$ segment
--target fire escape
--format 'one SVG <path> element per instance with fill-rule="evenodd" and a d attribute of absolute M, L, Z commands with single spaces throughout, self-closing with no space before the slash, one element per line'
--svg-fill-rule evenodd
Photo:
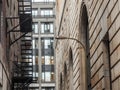
<path fill-rule="evenodd" d="M 16 41 L 20 40 L 21 52 L 21 60 L 17 61 L 19 60 L 14 60 L 13 63 L 13 68 L 12 85 L 12 90 L 28 90 L 29 83 L 30 84 L 31 84 L 33 80 L 33 58 L 32 41 L 32 0 L 18 0 L 18 11 L 19 17 L 8 17 L 7 20 L 10 19 L 17 19 L 19 20 L 19 24 L 13 28 L 13 29 L 8 32 L 9 37 L 10 35 L 10 34 L 15 32 L 19 32 L 21 36 L 18 38 L 17 38 L 9 44 L 10 46 L 14 44 L 15 42 L 16 44 Z M 20 30 L 16 30 L 17 27 L 20 27 Z"/>

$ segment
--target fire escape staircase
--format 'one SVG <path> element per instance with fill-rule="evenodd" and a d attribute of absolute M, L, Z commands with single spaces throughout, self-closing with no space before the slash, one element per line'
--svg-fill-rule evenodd
<path fill-rule="evenodd" d="M 17 25 L 13 28 L 7 32 L 10 39 L 10 34 L 16 32 L 20 32 L 20 37 L 15 39 L 15 40 L 11 42 L 9 40 L 9 45 L 11 46 L 19 40 L 20 40 L 21 44 L 20 47 L 21 45 L 21 60 L 18 61 L 18 60 L 13 61 L 13 70 L 12 85 L 12 87 L 13 85 L 12 90 L 28 90 L 28 88 L 29 84 L 33 82 L 33 57 L 32 40 L 32 0 L 18 0 L 18 11 L 19 17 L 7 17 L 6 20 L 17 19 L 19 20 L 19 24 Z M 20 27 L 20 30 L 16 30 L 17 27 Z"/>

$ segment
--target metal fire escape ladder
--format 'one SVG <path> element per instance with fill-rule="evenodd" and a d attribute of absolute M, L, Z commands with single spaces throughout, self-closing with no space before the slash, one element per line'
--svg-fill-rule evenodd
<path fill-rule="evenodd" d="M 28 87 L 31 82 L 32 84 L 33 78 L 33 57 L 32 42 L 32 0 L 18 0 L 18 7 L 19 19 L 20 31 L 22 35 L 21 37 L 16 40 L 20 39 L 21 41 L 21 60 L 16 62 L 14 63 L 16 63 L 14 69 L 13 67 L 14 71 L 13 82 L 13 86 L 12 90 L 28 90 Z M 13 44 L 15 42 L 14 40 Z"/>

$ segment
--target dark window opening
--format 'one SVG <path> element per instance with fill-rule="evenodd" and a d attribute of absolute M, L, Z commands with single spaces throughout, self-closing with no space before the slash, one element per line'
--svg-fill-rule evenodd
<path fill-rule="evenodd" d="M 81 39 L 84 45 L 85 45 L 86 51 L 85 49 L 86 53 L 86 74 L 87 78 L 86 76 L 87 82 L 87 90 L 91 90 L 91 80 L 90 76 L 91 78 L 90 65 L 90 51 L 89 38 L 89 31 L 88 18 L 86 6 L 84 4 L 82 11 L 82 22 L 81 20 L 82 28 L 81 26 L 82 30 L 81 32 L 82 36 Z"/>
<path fill-rule="evenodd" d="M 64 67 L 64 90 L 67 90 L 67 78 L 68 80 L 67 75 L 67 66 L 65 62 Z"/>
<path fill-rule="evenodd" d="M 69 71 L 70 69 L 69 74 L 71 79 L 70 80 L 70 84 L 69 87 L 70 85 L 70 90 L 73 90 L 73 56 L 72 49 L 70 47 L 69 56 Z"/>
<path fill-rule="evenodd" d="M 105 89 L 113 90 L 112 89 L 112 84 L 111 75 L 111 71 L 110 67 L 111 69 L 110 58 L 110 50 L 109 41 L 109 37 L 108 32 L 107 32 L 104 37 L 103 40 L 103 56 L 104 70 L 105 74 L 108 74 L 106 75 L 105 76 L 105 83 L 108 83 L 105 85 Z"/>
<path fill-rule="evenodd" d="M 62 90 L 62 83 L 63 85 L 62 78 L 62 72 L 60 75 L 60 90 Z"/>
<path fill-rule="evenodd" d="M 7 4 L 8 8 L 9 6 L 9 0 L 6 0 Z"/>

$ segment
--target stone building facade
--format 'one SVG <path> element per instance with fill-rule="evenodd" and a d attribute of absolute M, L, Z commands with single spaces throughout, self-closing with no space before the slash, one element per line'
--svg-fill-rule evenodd
<path fill-rule="evenodd" d="M 56 5 L 56 28 L 57 26 L 56 35 L 60 38 L 56 40 L 55 49 L 56 47 L 56 90 L 120 90 L 120 68 L 119 70 L 120 64 L 120 12 L 120 0 L 57 0 Z M 67 37 L 67 39 L 61 39 L 61 37 Z"/>
<path fill-rule="evenodd" d="M 19 42 L 15 43 L 15 44 L 10 46 L 9 42 L 14 41 L 16 37 L 19 37 L 20 33 L 14 33 L 8 34 L 7 32 L 10 30 L 19 23 L 18 20 L 12 19 L 7 19 L 9 16 L 9 18 L 12 17 L 18 17 L 18 6 L 17 2 L 18 4 L 17 0 L 0 0 L 0 90 L 11 90 L 12 81 L 11 77 L 12 79 L 12 68 L 13 64 L 12 61 L 16 59 L 16 55 L 19 60 L 20 52 L 19 53 L 20 49 L 20 45 Z M 9 36 L 10 34 L 10 38 Z"/>

